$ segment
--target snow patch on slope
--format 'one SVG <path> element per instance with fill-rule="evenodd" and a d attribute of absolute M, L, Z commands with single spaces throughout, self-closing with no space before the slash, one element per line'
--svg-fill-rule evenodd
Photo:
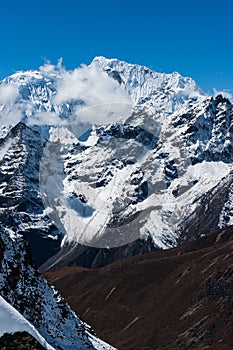
<path fill-rule="evenodd" d="M 140 209 L 147 207 L 156 208 L 151 213 L 141 232 L 142 235 L 150 232 L 152 238 L 156 246 L 165 249 L 176 246 L 179 238 L 182 223 L 195 216 L 195 211 L 200 204 L 203 194 L 215 190 L 219 183 L 225 179 L 231 172 L 232 167 L 222 162 L 217 163 L 213 162 L 204 162 L 188 167 L 186 173 L 173 181 L 166 193 L 159 195 L 153 194 L 140 205 Z M 174 197 L 174 192 L 179 190 L 180 194 L 176 197 Z M 155 203 L 157 203 L 157 208 L 155 207 Z"/>

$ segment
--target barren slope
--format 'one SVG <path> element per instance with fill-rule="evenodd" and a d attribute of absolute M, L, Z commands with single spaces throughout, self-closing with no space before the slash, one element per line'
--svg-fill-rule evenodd
<path fill-rule="evenodd" d="M 233 227 L 229 227 L 180 247 L 166 251 L 157 252 L 127 259 L 96 270 L 90 270 L 78 267 L 71 267 L 60 270 L 47 272 L 45 275 L 51 284 L 55 285 L 78 314 L 84 321 L 91 322 L 98 335 L 110 342 L 119 349 L 123 350 L 162 349 L 221 349 L 228 350 L 233 348 L 233 246 Z"/>

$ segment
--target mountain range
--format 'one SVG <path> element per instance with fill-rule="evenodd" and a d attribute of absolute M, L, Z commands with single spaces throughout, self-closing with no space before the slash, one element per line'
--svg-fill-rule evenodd
<path fill-rule="evenodd" d="M 155 72 L 145 67 L 102 57 L 96 57 L 89 66 L 83 66 L 70 72 L 59 64 L 55 66 L 46 64 L 37 71 L 18 72 L 0 82 L 0 201 L 1 245 L 1 294 L 5 301 L 36 329 L 49 346 L 64 349 L 82 348 L 111 349 L 111 347 L 96 338 L 85 323 L 79 320 L 60 295 L 48 285 L 37 271 L 54 270 L 76 265 L 86 268 L 99 268 L 132 256 L 166 250 L 188 244 L 212 231 L 225 228 L 233 224 L 232 210 L 233 202 L 232 168 L 233 156 L 233 107 L 231 101 L 221 95 L 213 97 L 203 92 L 191 78 L 182 77 L 179 73 L 168 74 Z M 48 318 L 52 326 L 47 326 Z"/>

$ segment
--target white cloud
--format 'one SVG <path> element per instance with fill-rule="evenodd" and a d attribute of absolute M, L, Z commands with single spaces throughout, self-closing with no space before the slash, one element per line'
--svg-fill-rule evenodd
<path fill-rule="evenodd" d="M 21 110 L 16 108 L 12 108 L 11 110 L 2 112 L 0 115 L 0 119 L 2 124 L 5 125 L 15 125 L 19 122 L 23 120 L 23 116 L 24 116 L 22 111 Z"/>
<path fill-rule="evenodd" d="M 74 113 L 77 119 L 97 124 L 101 124 L 109 122 L 116 122 L 121 118 L 123 113 L 127 118 L 131 109 L 132 103 L 128 95 L 115 80 L 111 78 L 104 72 L 98 70 L 94 67 L 84 65 L 70 72 L 65 71 L 58 87 L 57 93 L 54 98 L 54 102 L 58 104 L 75 101 L 80 101 L 80 105 L 76 105 Z"/>
<path fill-rule="evenodd" d="M 33 115 L 28 118 L 28 125 L 49 125 L 58 126 L 63 124 L 62 120 L 59 117 L 55 112 L 39 112 Z"/>
<path fill-rule="evenodd" d="M 0 88 L 0 103 L 4 104 L 5 103 L 15 102 L 15 101 L 19 95 L 19 92 L 17 86 L 10 84 L 6 84 L 8 85 L 1 85 Z"/>
<path fill-rule="evenodd" d="M 45 61 L 44 65 L 40 66 L 39 69 L 42 74 L 46 74 L 58 72 L 58 71 L 60 72 L 64 71 L 65 73 L 65 69 L 62 64 L 63 60 L 64 59 L 60 58 L 57 63 L 58 64 L 54 65 L 48 60 Z"/>
<path fill-rule="evenodd" d="M 56 65 L 47 60 L 39 69 L 42 74 L 49 75 L 55 74 L 59 76 L 57 83 L 57 92 L 54 96 L 52 102 L 57 105 L 70 102 L 73 109 L 71 117 L 66 120 L 61 120 L 57 114 L 53 112 L 35 112 L 32 102 L 21 99 L 19 95 L 18 86 L 12 84 L 0 85 L 0 103 L 5 104 L 0 113 L 0 119 L 6 121 L 11 125 L 21 120 L 30 125 L 65 125 L 74 131 L 76 135 L 80 135 L 92 127 L 93 124 L 101 124 L 117 122 L 122 122 L 131 114 L 132 108 L 132 103 L 126 91 L 114 79 L 110 77 L 104 71 L 99 71 L 96 67 L 83 65 L 71 71 L 67 71 L 62 65 L 62 59 L 59 59 Z"/>
<path fill-rule="evenodd" d="M 106 123 L 123 122 L 131 114 L 132 108 L 132 104 L 130 103 L 112 102 L 114 103 L 104 103 L 95 105 L 85 108 L 78 108 L 75 115 L 76 119 L 80 120 L 81 121 L 87 121 L 92 124 L 98 124 L 102 125 Z"/>
<path fill-rule="evenodd" d="M 214 97 L 218 96 L 216 95 L 220 95 L 220 94 L 224 97 L 228 99 L 232 102 L 233 102 L 233 97 L 232 93 L 229 92 L 229 90 L 218 90 L 214 88 L 213 87 Z"/>

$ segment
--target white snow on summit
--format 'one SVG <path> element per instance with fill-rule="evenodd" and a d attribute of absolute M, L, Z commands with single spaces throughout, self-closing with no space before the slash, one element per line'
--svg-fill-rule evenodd
<path fill-rule="evenodd" d="M 108 59 L 101 56 L 96 58 L 95 57 L 91 65 L 102 71 L 106 72 L 118 82 L 128 93 L 134 103 L 141 108 L 145 108 L 149 112 L 153 114 L 156 112 L 168 115 L 185 106 L 189 106 L 191 103 L 206 97 L 206 95 L 199 87 L 194 80 L 188 77 L 182 77 L 179 73 L 175 72 L 170 74 L 156 72 L 144 66 L 129 63 L 115 59 Z"/>
<path fill-rule="evenodd" d="M 83 108 L 104 104 L 116 103 L 131 103 L 135 105 L 135 109 L 144 110 L 151 114 L 160 114 L 167 116 L 183 107 L 187 107 L 206 96 L 192 79 L 183 77 L 178 73 L 167 74 L 155 72 L 146 67 L 127 63 L 116 59 L 109 59 L 97 56 L 89 66 L 82 66 L 70 71 L 65 70 L 60 63 L 56 66 L 46 64 L 38 70 L 20 71 L 0 81 L 0 120 L 2 125 L 7 124 L 14 125 L 20 121 L 33 125 L 57 125 L 63 120 L 75 114 Z"/>

